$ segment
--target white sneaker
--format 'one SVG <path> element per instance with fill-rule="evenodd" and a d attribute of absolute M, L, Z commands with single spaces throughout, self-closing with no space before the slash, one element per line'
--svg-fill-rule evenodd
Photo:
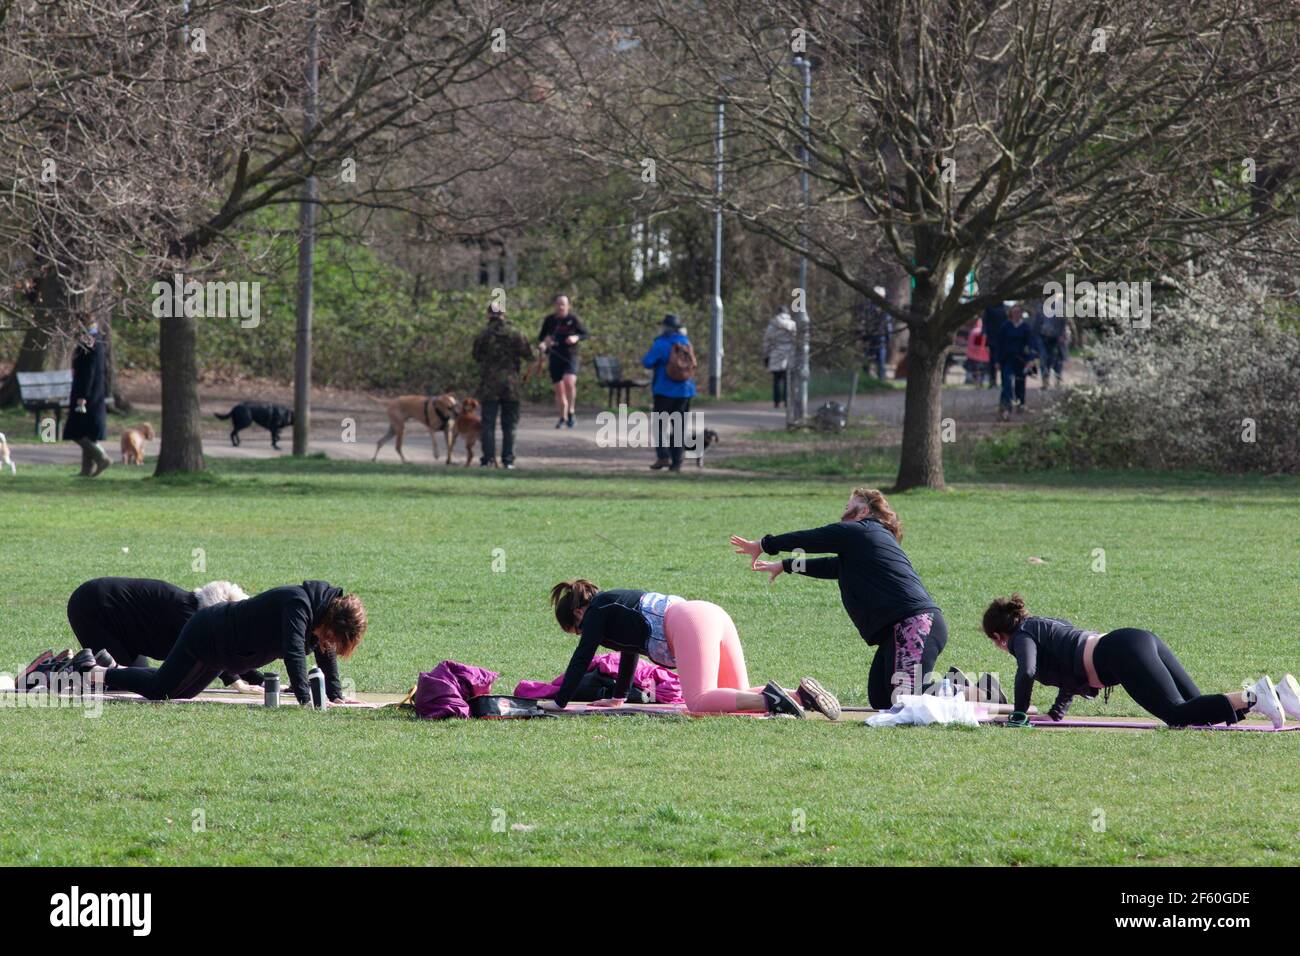
<path fill-rule="evenodd" d="M 1277 694 L 1283 710 L 1294 719 L 1300 720 L 1300 683 L 1292 674 L 1286 674 L 1277 687 Z"/>
<path fill-rule="evenodd" d="M 1275 729 L 1281 729 L 1285 723 L 1285 715 L 1275 685 L 1269 676 L 1265 675 L 1252 687 L 1247 690 L 1254 698 L 1254 703 L 1250 709 L 1255 710 L 1268 717 L 1273 724 Z"/>

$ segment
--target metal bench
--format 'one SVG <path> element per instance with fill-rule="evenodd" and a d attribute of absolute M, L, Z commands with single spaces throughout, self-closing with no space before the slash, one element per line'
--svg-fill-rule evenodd
<path fill-rule="evenodd" d="M 71 368 L 53 371 L 16 373 L 21 403 L 25 409 L 35 414 L 35 432 L 39 437 L 42 412 L 54 411 L 55 431 L 55 441 L 59 438 L 62 410 L 70 407 L 73 373 Z"/>
<path fill-rule="evenodd" d="M 649 379 L 629 379 L 623 377 L 620 359 L 612 357 L 596 357 L 594 361 L 598 384 L 608 389 L 608 404 L 612 406 L 619 404 L 617 399 L 622 392 L 623 404 L 630 404 L 630 392 L 632 388 L 644 388 L 651 384 Z"/>

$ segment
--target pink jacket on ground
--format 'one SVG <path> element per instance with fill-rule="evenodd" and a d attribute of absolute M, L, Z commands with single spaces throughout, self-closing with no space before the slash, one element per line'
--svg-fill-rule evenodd
<path fill-rule="evenodd" d="M 658 703 L 683 703 L 679 679 L 674 672 L 643 658 L 638 661 L 633 682 L 634 686 L 648 693 L 653 689 L 654 700 Z M 512 696 L 536 699 L 553 697 L 559 690 L 563 682 L 563 674 L 551 682 L 521 681 L 515 688 Z M 588 670 L 597 669 L 607 675 L 617 677 L 620 659 L 618 651 L 595 656 Z"/>
<path fill-rule="evenodd" d="M 496 672 L 452 661 L 442 661 L 430 672 L 423 672 L 419 675 L 414 703 L 417 715 L 423 718 L 442 719 L 454 717 L 467 718 L 471 715 L 468 704 L 469 698 L 489 693 L 492 683 L 500 676 Z"/>

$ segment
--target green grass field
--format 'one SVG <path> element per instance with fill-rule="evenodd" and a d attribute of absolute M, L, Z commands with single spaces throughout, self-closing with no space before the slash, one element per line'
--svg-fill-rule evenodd
<path fill-rule="evenodd" d="M 0 864 L 884 863 L 1095 864 L 1300 864 L 1300 734 L 1143 733 L 867 728 L 855 723 L 639 718 L 520 722 L 424 722 L 385 712 L 114 704 L 93 720 L 77 710 L 0 709 Z M 363 691 L 403 691 L 443 657 L 498 669 L 504 693 L 520 678 L 551 678 L 563 669 L 575 640 L 556 628 L 545 598 L 554 581 L 582 574 L 604 587 L 645 587 L 713 600 L 731 611 L 744 642 L 752 679 L 791 682 L 813 673 L 847 702 L 864 702 L 869 651 L 849 626 L 833 583 L 785 578 L 770 587 L 728 548 L 730 532 L 752 536 L 836 519 L 849 479 L 607 478 L 379 466 L 310 460 L 219 464 L 211 480 L 165 482 L 118 467 L 93 484 L 68 477 L 69 468 L 30 466 L 0 481 L 0 669 L 15 670 L 41 649 L 71 644 L 63 605 L 84 578 L 110 574 L 162 577 L 187 586 L 229 577 L 251 591 L 319 576 L 360 592 L 370 609 L 371 632 L 344 672 Z M 952 636 L 940 664 L 1000 671 L 1009 684 L 1012 663 L 978 632 L 978 618 L 989 597 L 1018 588 L 1034 608 L 1097 629 L 1139 624 L 1161 633 L 1205 689 L 1234 689 L 1261 673 L 1300 669 L 1300 481 L 1037 475 L 1029 485 L 964 483 L 952 491 L 898 496 L 908 553 L 948 617 Z M 1137 713 L 1118 692 L 1108 704 L 1079 702 L 1075 713 Z M 1092 571 L 1097 548 L 1105 549 L 1105 572 Z M 884 469 L 860 477 L 886 483 Z"/>

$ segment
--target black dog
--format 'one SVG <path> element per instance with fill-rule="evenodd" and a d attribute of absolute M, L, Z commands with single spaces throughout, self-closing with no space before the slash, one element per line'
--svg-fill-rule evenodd
<path fill-rule="evenodd" d="M 279 430 L 294 425 L 294 413 L 292 409 L 278 404 L 243 402 L 233 407 L 228 414 L 215 413 L 216 418 L 222 420 L 232 420 L 231 442 L 233 446 L 240 446 L 239 432 L 255 423 L 271 431 L 271 447 L 278 449 Z"/>

